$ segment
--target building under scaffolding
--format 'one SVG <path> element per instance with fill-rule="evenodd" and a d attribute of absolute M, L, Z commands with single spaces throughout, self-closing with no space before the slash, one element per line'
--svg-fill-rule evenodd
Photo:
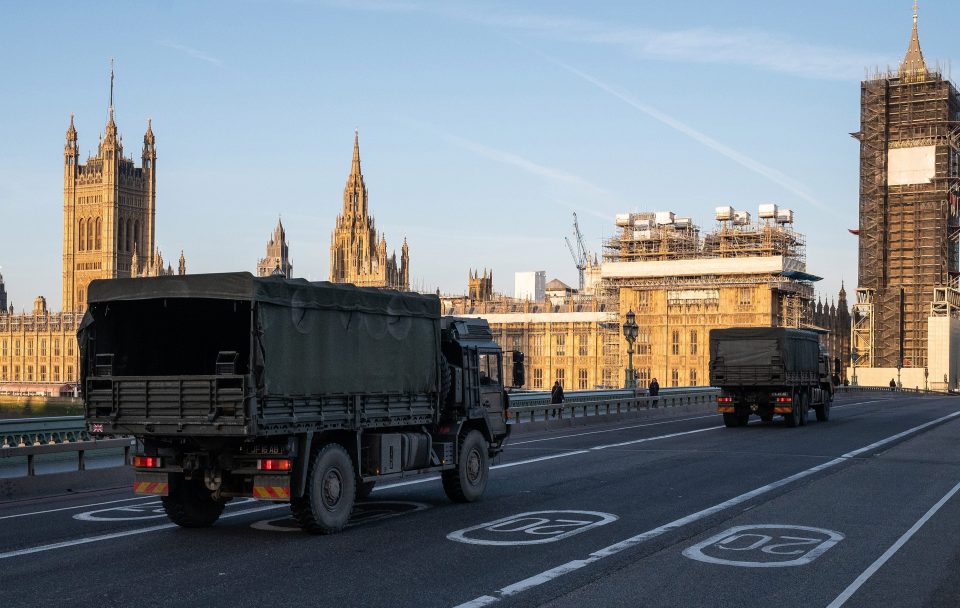
<path fill-rule="evenodd" d="M 757 223 L 750 222 L 750 214 L 725 207 L 717 209 L 717 228 L 704 236 L 692 221 L 669 212 L 620 214 L 616 219 L 616 234 L 604 243 L 603 264 L 588 264 L 589 293 L 564 294 L 559 301 L 536 302 L 512 298 L 473 288 L 477 274 L 472 274 L 469 295 L 442 297 L 444 314 L 484 317 L 490 322 L 495 339 L 503 349 L 525 352 L 529 388 L 546 389 L 558 380 L 566 389 L 622 386 L 629 357 L 621 329 L 626 311 L 634 310 L 640 326 L 633 366 L 642 385 L 657 376 L 663 386 L 696 386 L 708 383 L 709 330 L 718 327 L 745 326 L 791 326 L 818 329 L 830 354 L 848 361 L 850 322 L 843 290 L 837 304 L 813 303 L 813 282 L 819 278 L 806 273 L 804 237 L 793 230 L 793 213 L 764 204 Z M 504 371 L 509 378 L 511 364 L 507 360 Z"/>
<path fill-rule="evenodd" d="M 957 386 L 957 354 L 932 353 L 935 348 L 950 347 L 950 322 L 931 322 L 932 318 L 957 318 L 957 283 L 960 272 L 958 237 L 960 230 L 956 197 L 960 188 L 960 93 L 938 70 L 928 69 L 919 46 L 916 12 L 910 45 L 898 73 L 878 74 L 861 84 L 861 129 L 853 136 L 860 141 L 859 260 L 859 285 L 854 306 L 853 347 L 861 384 L 885 383 L 897 375 L 905 386 Z"/>
<path fill-rule="evenodd" d="M 616 235 L 604 242 L 603 290 L 621 317 L 630 309 L 635 312 L 640 329 L 635 346 L 634 366 L 640 383 L 656 377 L 663 386 L 695 386 L 707 383 L 709 359 L 708 340 L 710 329 L 737 326 L 803 327 L 820 330 L 825 336 L 830 329 L 848 329 L 845 302 L 825 309 L 813 305 L 813 283 L 821 278 L 806 272 L 805 239 L 793 229 L 793 212 L 770 204 L 760 206 L 758 222 L 751 221 L 751 213 L 723 206 L 716 209 L 717 227 L 705 236 L 691 220 L 669 212 L 618 214 Z M 823 340 L 834 356 L 845 360 L 842 350 L 845 342 L 842 338 Z M 621 361 L 626 361 L 626 344 L 622 344 Z"/>

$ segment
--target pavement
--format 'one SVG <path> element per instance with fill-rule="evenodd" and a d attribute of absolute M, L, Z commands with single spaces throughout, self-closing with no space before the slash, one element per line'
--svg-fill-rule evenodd
<path fill-rule="evenodd" d="M 193 606 L 537 606 L 564 607 L 598 606 L 957 607 L 960 597 L 960 398 L 862 393 L 838 398 L 830 421 L 787 430 L 780 421 L 727 430 L 713 413 L 529 432 L 515 437 L 494 467 L 485 497 L 475 504 L 450 504 L 435 478 L 419 477 L 380 486 L 357 508 L 351 526 L 341 534 L 316 538 L 294 528 L 287 506 L 243 499 L 230 502 L 221 521 L 207 530 L 185 530 L 168 523 L 155 497 L 135 497 L 129 489 L 103 490 L 0 502 L 0 585 L 3 606 Z"/>

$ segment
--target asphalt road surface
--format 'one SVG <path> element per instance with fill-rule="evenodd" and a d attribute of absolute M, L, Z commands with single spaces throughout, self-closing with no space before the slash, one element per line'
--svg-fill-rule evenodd
<path fill-rule="evenodd" d="M 214 528 L 182 530 L 166 521 L 157 499 L 112 491 L 0 504 L 0 604 L 4 606 L 475 606 L 595 606 L 960 607 L 960 398 L 861 393 L 837 399 L 831 421 L 788 430 L 780 421 L 727 430 L 716 414 L 518 435 L 493 469 L 484 500 L 467 506 L 449 503 L 436 479 L 418 478 L 377 488 L 358 508 L 351 526 L 342 534 L 326 537 L 304 535 L 294 526 L 285 505 L 235 499 Z"/>

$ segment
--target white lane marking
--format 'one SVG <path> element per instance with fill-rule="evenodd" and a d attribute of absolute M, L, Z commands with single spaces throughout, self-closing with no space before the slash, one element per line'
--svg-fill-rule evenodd
<path fill-rule="evenodd" d="M 82 538 L 6 552 L 0 554 L 0 559 L 16 557 L 85 544 L 129 536 L 137 535 L 155 531 L 164 530 L 179 527 L 175 524 L 169 523 L 152 526 Z M 221 515 L 220 519 L 230 518 L 288 506 L 285 504 L 280 504 L 245 510 Z"/>
<path fill-rule="evenodd" d="M 750 568 L 792 567 L 810 563 L 846 537 L 842 533 L 820 528 L 779 524 L 735 526 L 687 548 L 682 553 L 685 557 L 707 563 Z"/>
<path fill-rule="evenodd" d="M 468 544 L 498 546 L 511 546 L 543 544 L 559 541 L 617 520 L 618 516 L 608 513 L 592 511 L 568 510 L 549 510 L 522 513 L 458 530 L 447 535 L 447 539 Z"/>
<path fill-rule="evenodd" d="M 153 498 L 153 496 L 139 496 L 139 497 L 94 503 L 45 510 L 4 516 L 0 516 L 0 520 L 16 518 L 64 511 L 71 510 L 81 509 L 89 507 L 120 503 Z"/>
<path fill-rule="evenodd" d="M 611 448 L 637 444 L 660 439 L 676 437 L 725 428 L 724 426 L 715 426 L 701 429 L 674 433 L 652 437 L 639 439 L 592 447 L 590 450 L 601 450 Z"/>
<path fill-rule="evenodd" d="M 633 425 L 593 431 L 549 437 L 517 442 L 508 442 L 509 447 L 555 440 L 569 438 L 620 431 L 668 424 L 714 417 L 721 415 L 714 413 L 709 415 L 685 418 L 637 425 Z"/>
<path fill-rule="evenodd" d="M 490 466 L 491 470 L 515 467 L 543 461 L 556 459 L 590 453 L 592 451 L 657 440 L 724 428 L 723 425 L 696 430 L 662 435 L 624 442 L 602 445 L 580 450 L 566 452 Z M 424 483 L 439 479 L 439 476 L 431 476 L 424 478 L 419 478 L 407 481 L 397 482 L 375 487 L 373 492 L 399 487 Z"/>
<path fill-rule="evenodd" d="M 484 606 L 548 582 L 667 533 L 673 531 L 722 511 L 839 464 L 866 452 L 950 419 L 960 416 L 960 412 L 955 412 L 844 454 L 837 458 L 794 474 L 668 523 L 631 537 L 592 553 L 586 558 L 565 563 L 497 590 L 493 595 L 484 595 L 464 604 L 460 604 L 455 608 L 465 608 L 469 606 Z"/>
<path fill-rule="evenodd" d="M 958 483 L 932 507 L 906 532 L 837 597 L 827 608 L 838 608 L 854 595 L 859 588 L 869 579 L 901 548 L 905 545 L 916 532 L 960 490 L 960 483 Z"/>
<path fill-rule="evenodd" d="M 848 403 L 836 405 L 831 405 L 831 409 L 835 409 L 845 407 L 857 405 L 871 404 L 874 403 L 892 401 L 891 399 L 878 399 L 874 400 L 860 402 Z"/>

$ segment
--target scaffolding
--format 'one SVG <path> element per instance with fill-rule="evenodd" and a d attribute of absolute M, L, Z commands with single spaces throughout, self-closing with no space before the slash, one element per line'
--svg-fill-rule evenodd
<path fill-rule="evenodd" d="M 617 233 L 604 242 L 604 261 L 628 262 L 687 259 L 702 257 L 702 242 L 699 228 L 690 218 L 678 217 L 672 212 L 642 212 L 617 215 Z"/>
<path fill-rule="evenodd" d="M 958 250 L 960 227 L 957 210 L 960 168 L 960 93 L 936 71 L 928 71 L 924 77 L 912 77 L 908 83 L 889 73 L 861 83 L 861 130 L 853 135 L 861 142 L 859 254 L 859 285 L 857 303 L 854 307 L 853 345 L 861 359 L 856 365 L 866 367 L 925 367 L 927 363 L 927 318 L 936 288 L 956 286 L 960 273 Z M 928 176 L 897 180 L 898 165 L 891 167 L 893 155 L 913 154 L 932 149 Z"/>

